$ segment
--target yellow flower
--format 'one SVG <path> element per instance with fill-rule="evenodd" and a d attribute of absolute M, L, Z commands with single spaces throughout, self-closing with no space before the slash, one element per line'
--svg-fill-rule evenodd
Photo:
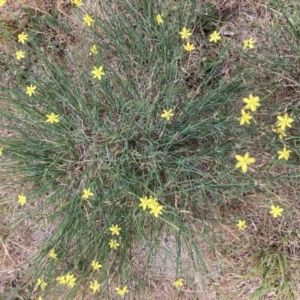
<path fill-rule="evenodd" d="M 98 68 L 94 66 L 94 71 L 93 69 L 92 74 L 95 76 L 92 78 L 96 78 L 100 80 L 101 80 L 102 76 L 106 74 L 103 72 L 103 66 L 101 66 Z"/>
<path fill-rule="evenodd" d="M 244 43 L 243 49 L 245 50 L 247 48 L 252 49 L 254 48 L 254 44 L 255 40 L 252 38 L 251 38 L 247 40 L 244 40 L 243 44 Z"/>
<path fill-rule="evenodd" d="M 36 86 L 33 86 L 31 83 L 31 85 L 26 87 L 26 94 L 29 95 L 30 98 L 35 92 L 36 88 Z"/>
<path fill-rule="evenodd" d="M 283 211 L 285 210 L 281 208 L 282 207 L 272 205 L 271 207 L 270 214 L 275 218 L 277 218 L 277 216 L 281 216 Z"/>
<path fill-rule="evenodd" d="M 156 21 L 158 25 L 162 24 L 164 22 L 162 16 L 163 18 L 163 14 L 157 14 L 156 17 Z"/>
<path fill-rule="evenodd" d="M 0 7 L 4 6 L 6 4 L 6 0 L 0 0 Z"/>
<path fill-rule="evenodd" d="M 37 300 L 43 300 L 41 296 L 39 296 Z"/>
<path fill-rule="evenodd" d="M 97 261 L 93 260 L 91 263 L 91 265 L 94 271 L 96 271 L 100 269 L 101 267 L 102 269 L 102 265 Z"/>
<path fill-rule="evenodd" d="M 83 19 L 84 23 L 88 26 L 90 27 L 93 22 L 95 22 L 93 18 L 87 14 L 86 14 Z"/>
<path fill-rule="evenodd" d="M 260 102 L 259 104 L 260 98 L 258 96 L 254 96 L 251 94 L 250 93 L 249 98 L 243 98 L 243 103 L 244 101 L 247 105 L 246 104 L 245 109 L 249 109 L 253 112 L 255 112 L 258 106 L 259 108 L 260 104 Z"/>
<path fill-rule="evenodd" d="M 54 249 L 51 249 L 49 252 L 49 257 L 55 259 L 57 259 L 57 254 L 56 254 Z"/>
<path fill-rule="evenodd" d="M 288 116 L 287 112 L 284 116 L 277 116 L 278 121 L 279 121 L 277 125 L 275 126 L 280 127 L 281 130 L 285 131 L 286 127 L 292 127 L 291 124 L 294 120 L 292 118 L 288 117 Z"/>
<path fill-rule="evenodd" d="M 168 122 L 174 115 L 174 114 L 172 110 L 173 109 L 168 110 L 168 111 L 164 109 L 162 115 L 161 113 L 161 117 L 166 119 Z"/>
<path fill-rule="evenodd" d="M 71 4 L 72 3 L 78 7 L 82 6 L 83 5 L 82 0 L 71 0 Z"/>
<path fill-rule="evenodd" d="M 109 229 L 112 233 L 112 235 L 116 235 L 119 236 L 120 235 L 120 231 L 121 229 L 122 228 L 118 227 L 118 225 L 112 225 Z"/>
<path fill-rule="evenodd" d="M 111 239 L 109 243 L 110 248 L 117 249 L 118 248 L 120 244 L 114 239 Z"/>
<path fill-rule="evenodd" d="M 277 151 L 278 155 L 279 153 L 278 159 L 283 159 L 288 160 L 291 152 L 291 150 L 287 150 L 285 146 L 282 151 Z"/>
<path fill-rule="evenodd" d="M 25 197 L 22 193 L 21 195 L 18 195 L 18 202 L 22 207 L 26 202 L 26 195 Z"/>
<path fill-rule="evenodd" d="M 67 273 L 65 277 L 65 283 L 68 287 L 72 287 L 71 288 L 75 286 L 76 280 L 76 279 L 73 274 Z"/>
<path fill-rule="evenodd" d="M 183 27 L 182 31 L 178 33 L 181 35 L 181 39 L 185 39 L 189 38 L 192 34 L 189 29 L 188 29 L 185 27 Z"/>
<path fill-rule="evenodd" d="M 54 115 L 56 114 L 52 113 L 45 116 L 47 117 L 46 123 L 50 123 L 53 124 L 54 122 L 57 123 L 60 121 L 58 119 L 59 115 Z"/>
<path fill-rule="evenodd" d="M 250 157 L 248 152 L 243 156 L 239 155 L 235 155 L 235 157 L 238 162 L 235 167 L 237 168 L 241 168 L 244 173 L 248 171 L 247 170 L 248 165 L 255 162 L 255 159 Z"/>
<path fill-rule="evenodd" d="M 55 279 L 57 280 L 59 284 L 64 285 L 62 284 L 66 284 L 66 277 L 64 276 L 59 276 Z"/>
<path fill-rule="evenodd" d="M 147 210 L 145 209 L 148 208 L 148 198 L 147 197 L 143 197 L 139 199 L 141 203 L 140 202 L 139 207 L 142 207 L 143 210 Z"/>
<path fill-rule="evenodd" d="M 94 45 L 90 48 L 89 56 L 90 55 L 94 54 L 94 55 L 98 54 L 97 47 L 98 46 Z"/>
<path fill-rule="evenodd" d="M 173 286 L 177 288 L 180 287 L 184 286 L 183 285 L 184 279 L 180 278 L 179 279 L 173 282 Z"/>
<path fill-rule="evenodd" d="M 90 187 L 89 189 L 84 189 L 82 197 L 85 201 L 86 200 L 90 197 L 94 196 L 94 194 L 90 191 Z"/>
<path fill-rule="evenodd" d="M 25 52 L 21 50 L 20 50 L 15 53 L 17 61 L 18 60 L 22 60 L 20 59 L 25 58 Z"/>
<path fill-rule="evenodd" d="M 244 109 L 241 110 L 240 124 L 241 126 L 245 124 L 245 123 L 250 124 L 250 120 L 253 118 L 250 114 L 246 113 Z"/>
<path fill-rule="evenodd" d="M 242 230 L 246 229 L 247 225 L 246 226 L 246 221 L 244 220 L 239 220 L 236 226 L 241 230 Z"/>
<path fill-rule="evenodd" d="M 38 278 L 36 285 L 36 286 L 41 288 L 41 290 L 45 290 L 44 289 L 47 285 L 47 284 L 42 278 Z"/>
<path fill-rule="evenodd" d="M 124 288 L 116 288 L 116 291 L 118 295 L 122 296 L 129 292 L 127 286 L 122 287 Z"/>
<path fill-rule="evenodd" d="M 151 197 L 147 199 L 148 207 L 149 209 L 150 207 L 150 209 L 158 204 L 157 199 L 158 198 L 156 198 Z"/>
<path fill-rule="evenodd" d="M 95 293 L 100 290 L 100 285 L 97 281 L 97 280 L 92 281 L 94 282 L 90 282 L 90 289 Z"/>
<path fill-rule="evenodd" d="M 2 156 L 3 152 L 3 147 L 0 147 L 0 158 Z"/>
<path fill-rule="evenodd" d="M 150 209 L 150 214 L 155 215 L 153 216 L 157 218 L 161 213 L 162 215 L 162 211 L 163 207 L 161 204 L 160 206 L 158 202 L 157 202 L 154 204 L 155 203 L 151 204 Z"/>
<path fill-rule="evenodd" d="M 210 36 L 210 40 L 208 41 L 213 42 L 218 42 L 216 41 L 221 40 L 220 32 L 214 31 Z"/>
<path fill-rule="evenodd" d="M 195 46 L 192 44 L 188 42 L 187 41 L 186 45 L 183 45 L 184 49 L 189 52 L 190 52 L 195 49 Z"/>
<path fill-rule="evenodd" d="M 287 136 L 287 135 L 284 130 L 283 130 L 279 127 L 275 128 L 273 128 L 272 131 L 278 134 L 280 139 L 284 139 L 282 138 Z"/>
<path fill-rule="evenodd" d="M 23 32 L 19 34 L 18 37 L 18 42 L 24 44 L 26 43 L 24 42 L 28 39 L 28 35 Z"/>

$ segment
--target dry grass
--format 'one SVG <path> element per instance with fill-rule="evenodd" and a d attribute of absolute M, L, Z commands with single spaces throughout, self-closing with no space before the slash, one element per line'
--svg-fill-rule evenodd
<path fill-rule="evenodd" d="M 176 296 L 172 285 L 174 278 L 174 262 L 171 257 L 175 250 L 174 237 L 165 231 L 161 238 L 161 248 L 155 255 L 154 264 L 149 267 L 148 274 L 144 273 L 147 262 L 147 248 L 142 245 L 138 246 L 136 252 L 132 254 L 132 266 L 135 276 L 130 284 L 131 288 L 135 288 L 136 282 L 142 278 L 145 282 L 149 295 L 146 299 L 180 299 L 204 299 L 208 300 L 223 299 L 250 299 L 253 292 L 261 283 L 261 279 L 258 275 L 251 278 L 244 277 L 254 268 L 257 263 L 253 258 L 253 253 L 262 248 L 266 250 L 285 247 L 284 251 L 289 254 L 289 260 L 297 263 L 300 252 L 299 233 L 300 205 L 298 201 L 298 186 L 283 181 L 280 186 L 275 186 L 268 192 L 258 184 L 257 193 L 247 195 L 242 199 L 227 199 L 227 208 L 220 208 L 207 224 L 214 251 L 203 241 L 199 241 L 199 247 L 207 264 L 208 272 L 204 277 L 195 278 L 195 282 L 184 289 Z M 1 230 L 9 223 L 10 216 L 19 214 L 7 205 L 4 218 L 0 219 L 0 272 L 1 276 L 0 285 L 0 295 L 9 290 L 17 293 L 14 288 L 18 285 L 20 271 L 26 269 L 28 259 L 38 251 L 40 245 L 52 231 L 42 217 L 29 219 L 8 238 L 6 232 Z M 266 1 L 213 1 L 220 15 L 229 14 L 228 19 L 220 29 L 221 33 L 227 38 L 234 37 L 233 44 L 233 49 L 245 39 L 251 36 L 257 41 L 257 53 L 263 53 L 269 46 L 264 42 L 273 21 L 273 17 L 266 5 Z M 0 9 L 0 14 L 7 25 L 25 19 L 22 9 L 24 5 L 36 11 L 48 13 L 53 3 L 57 4 L 59 12 L 73 21 L 75 30 L 72 34 L 75 39 L 72 43 L 80 48 L 82 41 L 76 31 L 80 32 L 79 24 L 75 20 L 68 4 L 61 0 L 53 1 L 47 0 L 26 0 L 22 1 L 8 1 L 8 5 Z M 299 93 L 293 86 L 290 78 L 279 77 L 280 81 L 285 82 L 280 89 L 273 93 L 275 101 L 284 97 L 292 98 Z M 15 199 L 22 188 L 12 187 L 9 179 L 1 179 L 0 198 L 4 203 L 7 199 Z M 285 218 L 278 220 L 270 220 L 268 212 L 272 202 L 278 203 L 287 208 Z M 239 216 L 247 219 L 248 226 L 247 233 L 238 231 L 233 220 L 233 216 Z M 274 176 L 291 171 L 282 167 L 272 170 Z M 86 1 L 88 6 L 102 14 L 95 1 Z M 234 64 L 238 58 L 234 54 L 234 50 L 228 62 L 228 68 Z M 189 255 L 184 248 L 181 259 L 189 265 Z M 1 42 L 0 52 L 4 53 L 8 51 L 7 44 Z M 298 299 L 300 299 L 300 286 L 296 284 L 294 288 Z M 59 38 L 68 42 L 69 38 L 60 34 Z M 274 295 L 271 293 L 263 299 L 274 299 Z M 268 157 L 262 157 L 258 162 L 262 164 Z M 28 20 L 21 24 L 17 24 L 17 28 L 24 26 Z M 2 130 L 1 135 L 12 134 Z M 297 277 L 296 272 L 290 276 Z M 282 237 L 285 242 L 282 247 Z M 140 298 L 137 293 L 136 299 Z M 195 223 L 200 231 L 199 225 Z"/>

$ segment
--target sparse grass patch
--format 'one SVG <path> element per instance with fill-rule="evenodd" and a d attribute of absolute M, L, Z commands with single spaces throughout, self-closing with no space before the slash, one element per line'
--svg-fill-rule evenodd
<path fill-rule="evenodd" d="M 2 167 L 3 176 L 16 176 L 16 183 L 30 186 L 3 204 L 19 212 L 5 228 L 12 234 L 28 219 L 44 218 L 52 229 L 36 255 L 30 258 L 30 268 L 23 273 L 20 292 L 25 299 L 44 297 L 49 298 L 72 299 L 78 296 L 87 299 L 124 296 L 145 298 L 160 284 L 157 278 L 152 286 L 147 286 L 153 270 L 168 271 L 173 282 L 166 281 L 173 298 L 198 299 L 196 277 L 209 273 L 198 243 L 207 242 L 213 251 L 216 247 L 210 231 L 212 218 L 230 227 L 239 244 L 247 242 L 241 249 L 252 251 L 248 258 L 252 264 L 244 276 L 259 276 L 263 283 L 251 296 L 257 299 L 270 292 L 282 299 L 296 296 L 291 274 L 287 242 L 292 234 L 283 229 L 291 213 L 291 203 L 286 203 L 277 195 L 283 182 L 292 182 L 299 177 L 298 132 L 299 128 L 297 92 L 284 101 L 272 99 L 281 87 L 278 77 L 296 81 L 291 62 L 298 62 L 298 32 L 295 25 L 298 20 L 280 19 L 286 28 L 282 33 L 285 39 L 291 41 L 288 49 L 292 56 L 282 57 L 275 33 L 270 38 L 275 42 L 269 57 L 264 51 L 257 53 L 258 42 L 254 39 L 246 43 L 221 32 L 227 18 L 209 1 L 135 1 L 118 0 L 112 5 L 107 1 L 101 1 L 101 17 L 78 1 L 73 1 L 72 8 L 82 32 L 80 49 L 71 39 L 67 42 L 59 37 L 72 34 L 72 25 L 53 6 L 49 14 L 40 11 L 33 16 L 20 41 L 11 44 L 11 54 L 0 56 L 0 62 L 5 71 L 1 75 L 1 87 L 3 127 L 14 132 L 14 136 L 0 137 L 3 156 L 14 163 Z M 242 206 L 249 201 L 248 195 L 265 195 L 259 210 L 253 205 L 253 214 Z M 272 246 L 255 234 L 257 229 L 267 237 L 267 223 L 279 237 Z M 284 209 L 276 220 L 269 214 L 272 204 Z M 144 260 L 138 272 L 133 257 L 140 257 Z M 234 244 L 231 249 L 237 254 L 239 245 Z M 282 16 L 288 13 L 281 4 Z"/>

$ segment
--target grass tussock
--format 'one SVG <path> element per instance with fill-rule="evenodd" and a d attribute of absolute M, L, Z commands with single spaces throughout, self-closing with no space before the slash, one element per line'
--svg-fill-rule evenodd
<path fill-rule="evenodd" d="M 237 15 L 239 8 L 234 6 L 223 9 L 216 3 L 208 1 L 135 1 L 118 0 L 112 5 L 104 0 L 96 7 L 73 0 L 66 8 L 72 16 L 68 19 L 60 6 L 48 4 L 32 13 L 33 7 L 28 7 L 23 11 L 31 17 L 22 32 L 17 32 L 0 59 L 1 73 L 1 113 L 3 129 L 13 134 L 0 136 L 2 176 L 9 177 L 18 188 L 14 196 L 3 202 L 1 213 L 10 211 L 11 219 L 2 224 L 6 231 L 5 240 L 14 235 L 28 221 L 39 224 L 35 230 L 47 230 L 37 247 L 37 253 L 29 257 L 30 265 L 22 273 L 17 293 L 25 299 L 56 299 L 73 299 L 78 296 L 87 299 L 107 299 L 123 296 L 134 299 L 158 298 L 157 288 L 161 283 L 167 299 L 197 299 L 211 274 L 199 245 L 206 243 L 211 256 L 218 258 L 221 252 L 228 260 L 241 261 L 240 281 L 260 279 L 251 293 L 243 295 L 233 287 L 227 297 L 250 297 L 257 299 L 271 295 L 280 299 L 294 299 L 298 294 L 292 270 L 299 268 L 290 254 L 296 255 L 295 236 L 297 225 L 292 222 L 298 212 L 292 197 L 285 197 L 281 186 L 294 186 L 299 175 L 299 136 L 297 65 L 299 57 L 299 17 L 292 1 L 284 6 L 279 0 L 251 10 L 254 14 L 263 11 L 277 22 L 269 29 L 265 45 L 258 42 L 261 30 L 253 21 L 251 34 L 229 28 L 229 20 Z M 219 229 L 226 228 L 226 236 L 220 246 Z M 220 290 L 215 287 L 216 298 Z"/>

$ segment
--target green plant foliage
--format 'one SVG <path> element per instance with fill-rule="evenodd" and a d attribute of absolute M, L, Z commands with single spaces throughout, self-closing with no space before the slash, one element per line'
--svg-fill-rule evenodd
<path fill-rule="evenodd" d="M 70 299 L 79 293 L 90 294 L 88 288 L 83 292 L 81 288 L 96 278 L 101 284 L 100 296 L 107 297 L 112 293 L 109 280 L 114 279 L 118 287 L 128 286 L 132 272 L 130 253 L 145 242 L 149 250 L 149 261 L 159 245 L 159 240 L 163 231 L 172 232 L 176 239 L 176 277 L 184 276 L 188 282 L 191 276 L 181 262 L 181 247 L 186 247 L 193 262 L 193 270 L 205 273 L 205 265 L 195 239 L 204 237 L 201 230 L 193 230 L 191 224 L 196 220 L 205 226 L 205 220 L 215 205 L 225 206 L 224 197 L 239 199 L 244 193 L 256 190 L 258 178 L 264 183 L 272 182 L 274 177 L 237 171 L 235 155 L 250 152 L 257 140 L 256 151 L 273 151 L 269 141 L 275 138 L 271 130 L 261 139 L 261 127 L 252 123 L 246 128 L 239 125 L 240 109 L 249 93 L 259 94 L 262 83 L 251 89 L 244 84 L 255 79 L 258 71 L 252 67 L 254 61 L 243 49 L 232 50 L 230 41 L 223 39 L 217 43 L 208 43 L 207 31 L 218 30 L 214 23 L 218 18 L 212 5 L 201 16 L 201 11 L 195 11 L 195 1 L 175 1 L 172 5 L 168 2 L 119 0 L 112 6 L 106 0 L 102 8 L 102 17 L 93 16 L 95 23 L 89 27 L 81 21 L 87 11 L 75 7 L 83 27 L 83 36 L 86 40 L 79 52 L 75 45 L 65 45 L 57 38 L 47 39 L 44 31 L 67 32 L 71 26 L 60 20 L 56 8 L 52 7 L 52 15 L 36 16 L 28 30 L 29 38 L 26 45 L 18 45 L 27 55 L 19 61 L 14 57 L 0 58 L 8 70 L 2 77 L 3 87 L 2 96 L 7 105 L 1 112 L 6 128 L 13 131 L 15 135 L 0 139 L 4 155 L 15 163 L 4 172 L 18 176 L 21 182 L 29 184 L 31 188 L 26 192 L 27 204 L 41 199 L 24 218 L 11 225 L 11 232 L 27 218 L 42 215 L 55 227 L 32 262 L 29 273 L 28 295 L 33 292 L 37 278 L 42 278 L 48 283 L 44 294 L 59 294 L 64 290 L 63 298 Z M 179 33 L 184 26 L 193 31 L 193 24 L 200 18 L 203 23 L 200 32 L 189 39 L 197 47 L 194 52 L 185 52 Z M 232 53 L 249 57 L 249 64 L 238 65 L 229 75 L 221 70 L 227 66 Z M 94 259 L 104 266 L 95 278 L 90 264 Z M 157 199 L 145 210 L 139 205 L 142 197 Z M 286 262 L 276 257 L 276 271 L 281 274 Z M 114 224 L 121 228 L 119 235 L 113 236 L 109 229 Z M 68 275 L 77 277 L 74 287 L 64 279 Z M 163 12 L 163 23 L 158 25 L 154 16 Z M 30 97 L 25 91 L 30 85 L 37 87 Z M 273 114 L 265 121 L 272 126 L 277 121 Z M 275 267 L 272 262 L 264 277 L 271 276 Z M 167 120 L 162 117 L 164 109 L 174 114 Z M 96 79 L 92 71 L 101 67 L 102 73 Z M 97 53 L 88 55 L 93 44 L 97 49 Z M 113 239 L 118 245 L 115 250 L 109 247 Z M 51 250 L 55 251 L 57 258 L 48 257 Z M 154 213 L 158 206 L 162 207 L 159 213 Z M 237 100 L 242 104 L 237 109 Z"/>

